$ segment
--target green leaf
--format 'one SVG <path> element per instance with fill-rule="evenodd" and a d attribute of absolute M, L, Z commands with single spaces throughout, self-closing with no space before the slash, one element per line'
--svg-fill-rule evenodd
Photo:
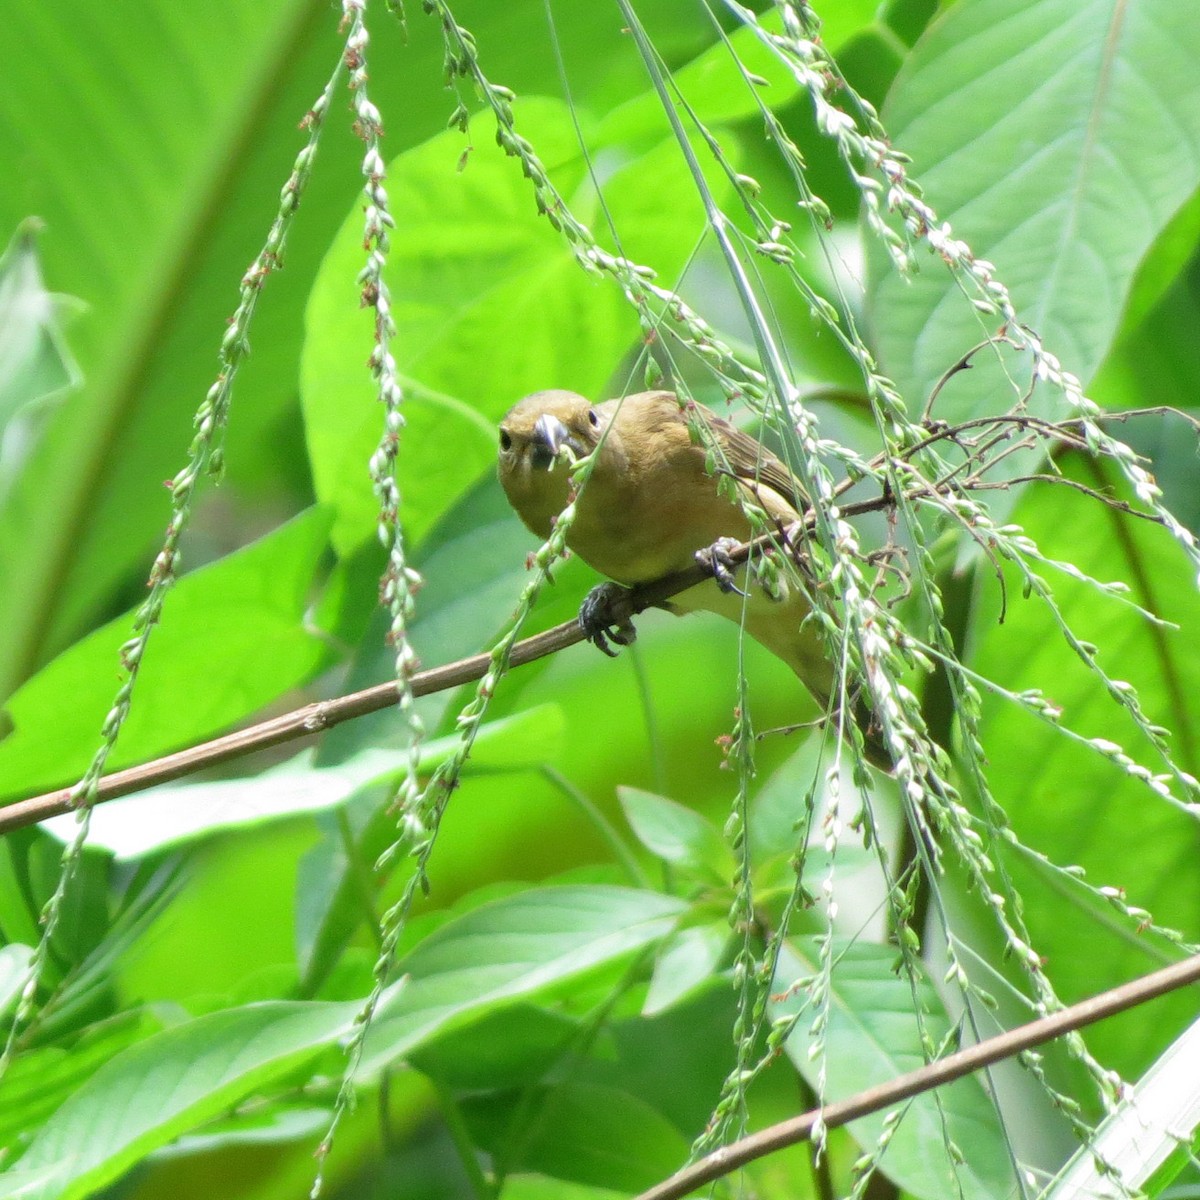
<path fill-rule="evenodd" d="M 25 1146 L 37 1129 L 102 1067 L 129 1047 L 163 1030 L 163 1021 L 145 1008 L 120 1014 L 91 1026 L 73 1040 L 69 1051 L 57 1046 L 36 1047 L 15 1057 L 0 1080 L 0 1144 L 11 1154 Z"/>
<path fill-rule="evenodd" d="M 533 1171 L 581 1184 L 640 1191 L 671 1175 L 687 1158 L 688 1142 L 669 1121 L 637 1095 L 616 1088 L 587 1083 L 565 1082 L 550 1090 L 540 1089 L 533 1094 L 536 1116 L 525 1138 L 518 1137 L 513 1169 Z M 485 1149 L 504 1160 L 513 1155 L 510 1127 L 516 1100 L 512 1095 L 465 1102 L 464 1113 L 473 1135 Z"/>
<path fill-rule="evenodd" d="M 268 1109 L 240 1112 L 226 1119 L 209 1123 L 201 1132 L 187 1135 L 155 1153 L 155 1163 L 184 1156 L 221 1153 L 236 1147 L 251 1146 L 277 1146 L 282 1143 L 301 1142 L 307 1150 L 317 1143 L 330 1126 L 331 1109 L 308 1106 L 294 1106 L 279 1102 Z"/>
<path fill-rule="evenodd" d="M 713 978 L 732 935 L 727 922 L 683 927 L 665 943 L 656 962 L 642 1011 L 644 1016 L 653 1016 L 675 1005 Z"/>
<path fill-rule="evenodd" d="M 1051 351 L 1086 384 L 1113 342 L 1136 270 L 1157 236 L 1200 183 L 1200 114 L 1194 65 L 1200 54 L 1200 28 L 1188 6 L 1165 0 L 1128 5 L 1109 0 L 980 0 L 953 6 L 930 25 L 893 88 L 883 117 L 896 145 L 914 158 L 912 171 L 930 203 L 979 256 L 991 261 L 1013 295 L 1020 319 L 1034 328 Z M 938 261 L 926 258 L 916 279 L 900 279 L 874 251 L 870 301 L 882 365 L 917 409 L 956 357 L 994 330 L 994 321 L 976 312 Z M 939 399 L 936 416 L 951 421 L 1010 406 L 1016 396 L 992 357 L 978 356 L 976 370 L 958 374 Z"/>
<path fill-rule="evenodd" d="M 725 1080 L 736 1064 L 736 1048 L 732 1033 L 736 1017 L 736 996 L 727 979 L 711 978 L 707 985 L 694 989 L 684 1001 L 652 1017 L 644 1014 L 610 1022 L 604 1031 L 611 1037 L 611 1045 L 597 1044 L 579 1075 L 580 1080 L 623 1089 L 647 1101 L 690 1139 L 700 1135 L 710 1119 Z"/>
<path fill-rule="evenodd" d="M 5 1016 L 15 1005 L 27 978 L 28 968 L 33 956 L 32 948 L 23 944 L 13 943 L 0 947 L 0 1017 Z"/>
<path fill-rule="evenodd" d="M 327 661 L 328 651 L 304 620 L 313 574 L 326 544 L 329 514 L 314 508 L 255 543 L 183 577 L 168 597 L 161 625 L 153 632 L 140 672 L 129 719 L 110 761 L 110 769 L 149 758 L 217 732 L 311 677 Z M 18 795 L 72 783 L 79 778 L 100 740 L 99 730 L 119 683 L 120 647 L 131 634 L 131 614 L 124 614 L 95 631 L 53 661 L 13 695 L 7 707 L 16 732 L 0 745 L 0 775 L 6 795 Z"/>
<path fill-rule="evenodd" d="M 1103 756 L 1003 697 L 985 694 L 981 732 L 988 756 L 991 788 L 1021 840 L 1057 864 L 1083 866 L 1092 885 L 1115 888 L 1170 928 L 1195 929 L 1200 918 L 1200 894 L 1180 881 L 1195 879 L 1195 817 L 1168 804 Z M 1147 719 L 1171 730 L 1171 752 L 1188 769 L 1200 762 L 1200 661 L 1195 652 L 1194 631 L 1200 627 L 1200 601 L 1189 559 L 1164 530 L 1112 510 L 1068 488 L 1030 491 L 1015 515 L 1047 557 L 1070 562 L 1093 580 L 1128 580 L 1129 598 L 1179 628 L 1155 625 L 1127 602 L 1046 566 L 1039 571 L 1053 587 L 1059 611 L 1078 637 L 1099 647 L 1098 662 L 1110 678 L 1133 685 Z M 1018 585 L 1011 586 L 1004 625 L 987 621 L 995 607 L 994 585 L 982 579 L 968 666 L 1011 692 L 1037 690 L 1062 713 L 1061 724 L 1083 735 L 1123 745 L 1154 774 L 1165 770 L 1161 758 L 1136 731 L 1127 713 L 1067 644 L 1051 614 L 1038 598 L 1022 599 Z M 1013 855 L 1008 859 L 1026 896 L 1025 915 L 1034 945 L 1068 1003 L 1160 966 L 1171 950 L 1115 915 L 1107 903 L 1081 885 Z M 1181 995 L 1158 1001 L 1158 1018 L 1151 1022 L 1117 1018 L 1088 1032 L 1089 1048 L 1122 1074 L 1135 1075 L 1161 1050 L 1167 1038 L 1190 1018 L 1193 1002 Z M 1059 463 L 1067 476 L 1107 492 L 1114 480 L 1069 456 Z"/>
<path fill-rule="evenodd" d="M 927 979 L 921 976 L 915 986 L 895 971 L 895 949 L 866 943 L 835 940 L 830 1000 L 822 1054 L 811 1058 L 813 1010 L 806 1012 L 785 1044 L 786 1054 L 814 1088 L 821 1068 L 827 1072 L 823 1100 L 840 1100 L 925 1065 L 922 1030 L 937 1047 L 949 1034 L 950 1024 L 940 997 Z M 925 1200 L 959 1196 L 966 1200 L 993 1200 L 1015 1187 L 1009 1150 L 999 1118 L 977 1078 L 973 1075 L 906 1102 L 880 1165 L 883 1172 L 908 1192 Z M 790 941 L 782 950 L 772 992 L 787 998 L 771 1003 L 775 1017 L 803 1012 L 807 994 L 793 985 L 820 970 L 813 948 Z M 895 1108 L 852 1122 L 849 1127 L 860 1146 L 869 1151 L 884 1132 L 886 1115 L 896 1113 Z M 963 1150 L 965 1161 L 954 1163 L 946 1147 L 947 1139 Z"/>
<path fill-rule="evenodd" d="M 684 905 L 661 894 L 611 887 L 564 886 L 530 890 L 477 908 L 436 930 L 397 967 L 409 983 L 378 1016 L 367 1039 L 363 1068 L 368 1075 L 417 1048 L 438 1033 L 521 998 L 544 994 L 571 980 L 609 966 L 660 940 L 669 932 Z"/>
<path fill-rule="evenodd" d="M 618 789 L 618 795 L 626 818 L 638 839 L 650 852 L 665 861 L 709 874 L 722 882 L 729 880 L 734 867 L 733 856 L 718 829 L 698 813 L 671 800 L 634 788 L 623 787 Z"/>
<path fill-rule="evenodd" d="M 0 1196 L 20 1196 L 25 1200 L 68 1200 L 89 1195 L 119 1177 L 154 1150 L 221 1113 L 250 1093 L 266 1087 L 350 1030 L 360 1005 L 274 1002 L 209 1014 L 144 1040 L 114 1057 L 75 1092 L 41 1128 L 20 1163 L 22 1172 L 50 1172 L 39 1187 L 22 1191 L 19 1182 L 0 1178 Z"/>
<path fill-rule="evenodd" d="M 581 1022 L 562 1013 L 536 1007 L 530 1004 L 519 1004 L 485 1015 L 468 1026 L 450 1030 L 413 1053 L 410 1060 L 414 1067 L 437 1081 L 441 1086 L 463 1091 L 515 1089 L 536 1083 L 559 1059 L 581 1032 Z"/>

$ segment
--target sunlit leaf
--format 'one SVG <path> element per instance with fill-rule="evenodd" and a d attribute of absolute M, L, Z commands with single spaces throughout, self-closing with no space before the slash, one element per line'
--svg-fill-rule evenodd
<path fill-rule="evenodd" d="M 1034 328 L 1064 365 L 1087 382 L 1113 341 L 1136 269 L 1159 232 L 1200 183 L 1200 108 L 1194 64 L 1200 53 L 1200 29 L 1186 6 L 1167 0 L 1128 5 L 1111 0 L 982 0 L 953 6 L 931 25 L 907 62 L 889 97 L 884 117 L 895 144 L 914 158 L 912 170 L 928 201 L 1012 291 L 1020 319 Z M 921 274 L 907 280 L 884 268 L 884 252 L 874 249 L 870 302 L 881 362 L 917 408 L 957 357 L 996 329 L 997 320 L 976 312 L 938 260 L 918 250 Z M 1012 405 L 1016 394 L 985 355 L 974 370 L 957 376 L 939 399 L 937 415 L 950 421 Z"/>
<path fill-rule="evenodd" d="M 40 1187 L 29 1189 L 0 1177 L 0 1196 L 64 1200 L 86 1196 L 119 1177 L 149 1152 L 225 1111 L 240 1098 L 267 1085 L 350 1030 L 360 1005 L 276 1002 L 213 1013 L 155 1035 L 118 1054 L 76 1091 L 41 1128 L 21 1161 L 22 1172 L 48 1172 Z"/>
<path fill-rule="evenodd" d="M 814 1087 L 822 1067 L 827 1075 L 822 1100 L 841 1100 L 926 1064 L 925 1045 L 940 1046 L 951 1028 L 943 1004 L 931 984 L 923 976 L 913 983 L 895 970 L 896 950 L 884 946 L 837 941 L 827 1022 L 818 1059 L 809 1054 L 815 1042 L 809 1030 L 817 1014 L 809 1007 L 786 1042 L 787 1055 Z M 967 1200 L 991 1200 L 1007 1193 L 1014 1184 L 1010 1154 L 1000 1119 L 977 1078 L 968 1077 L 906 1102 L 880 1165 L 885 1175 L 922 1200 L 942 1200 L 950 1194 Z M 776 1016 L 804 1011 L 807 993 L 795 984 L 820 970 L 812 948 L 793 941 L 782 952 L 774 984 Z M 871 1150 L 885 1130 L 886 1111 L 851 1123 L 850 1129 L 864 1150 Z M 964 1150 L 965 1161 L 956 1161 L 947 1147 L 948 1141 Z"/>
<path fill-rule="evenodd" d="M 151 757 L 215 733 L 307 679 L 329 658 L 328 649 L 303 620 L 313 576 L 326 543 L 330 515 L 315 508 L 247 547 L 180 579 L 166 604 L 167 615 L 152 636 L 142 664 L 131 713 L 109 768 Z M 75 782 L 101 740 L 99 732 L 120 680 L 120 647 L 133 633 L 130 613 L 114 619 L 66 651 L 15 693 L 6 707 L 16 731 L 0 745 L 0 785 L 9 796 Z"/>
<path fill-rule="evenodd" d="M 443 1030 L 497 1006 L 557 988 L 565 982 L 620 961 L 667 935 L 683 906 L 678 900 L 655 893 L 608 887 L 563 887 L 532 890 L 483 906 L 440 928 L 399 965 L 409 983 L 378 1016 L 367 1040 L 364 1071 L 375 1071 Z"/>

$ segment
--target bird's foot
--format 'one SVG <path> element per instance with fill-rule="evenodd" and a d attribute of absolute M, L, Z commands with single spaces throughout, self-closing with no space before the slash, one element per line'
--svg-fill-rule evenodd
<path fill-rule="evenodd" d="M 606 582 L 593 588 L 584 599 L 578 617 L 578 622 L 588 641 L 610 657 L 616 657 L 618 652 L 609 645 L 610 641 L 621 647 L 631 645 L 636 639 L 636 630 L 632 622 L 628 599 L 631 590 L 613 582 Z"/>
<path fill-rule="evenodd" d="M 711 546 L 695 552 L 695 559 L 700 566 L 711 573 L 718 587 L 725 593 L 736 593 L 743 596 L 748 594 L 736 585 L 735 573 L 740 563 L 735 563 L 730 552 L 741 543 L 734 537 L 721 537 Z"/>

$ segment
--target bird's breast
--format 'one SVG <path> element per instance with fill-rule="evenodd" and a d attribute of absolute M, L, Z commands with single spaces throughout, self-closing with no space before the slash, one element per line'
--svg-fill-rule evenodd
<path fill-rule="evenodd" d="M 575 552 L 599 572 L 624 584 L 643 583 L 693 566 L 695 552 L 723 537 L 745 538 L 750 528 L 739 508 L 718 493 L 715 481 L 704 473 L 660 471 L 653 473 L 605 473 L 596 471 L 581 495 L 567 541 Z"/>

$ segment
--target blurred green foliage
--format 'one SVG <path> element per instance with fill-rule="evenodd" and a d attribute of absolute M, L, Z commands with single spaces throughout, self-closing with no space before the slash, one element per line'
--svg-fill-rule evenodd
<path fill-rule="evenodd" d="M 684 1161 L 734 1064 L 730 853 L 722 829 L 737 789 L 717 743 L 733 724 L 740 653 L 758 731 L 816 716 L 788 670 L 722 622 L 643 615 L 638 645 L 614 663 L 582 645 L 505 677 L 472 764 L 444 817 L 425 898 L 400 939 L 401 974 L 366 1045 L 359 1108 L 342 1122 L 329 1164 L 329 1196 L 482 1197 L 494 1171 L 507 1198 L 597 1200 L 650 1186 Z M 161 481 L 180 465 L 242 272 L 258 250 L 301 137 L 296 128 L 341 52 L 335 12 L 311 0 L 205 5 L 10 2 L 0 52 L 0 238 L 37 216 L 0 265 L 0 371 L 0 797 L 10 800 L 73 782 L 91 752 L 118 673 L 117 653 L 169 511 Z M 395 830 L 386 802 L 402 756 L 402 723 L 388 711 L 335 730 L 281 768 L 279 751 L 221 773 L 204 796 L 180 783 L 112 811 L 68 890 L 35 1020 L 0 1087 L 0 1195 L 274 1199 L 306 1192 L 344 1063 L 338 1049 L 371 982 L 383 912 L 410 868 L 375 869 Z M 1196 23 L 1181 0 L 1130 6 L 1116 32 L 1100 0 L 862 0 L 827 5 L 825 43 L 909 155 L 929 199 L 1011 287 L 1029 320 L 1104 406 L 1192 408 L 1200 227 Z M 393 659 L 376 606 L 380 558 L 366 461 L 380 434 L 368 371 L 370 319 L 359 307 L 361 150 L 344 95 L 335 102 L 281 272 L 267 283 L 236 394 L 223 487 L 208 494 L 185 543 L 185 574 L 154 637 L 120 756 L 137 762 L 279 710 L 389 678 Z M 492 474 L 494 421 L 521 393 L 554 385 L 601 396 L 636 382 L 640 327 L 617 288 L 578 269 L 481 115 L 451 132 L 437 24 L 413 10 L 406 33 L 380 5 L 371 13 L 370 87 L 388 136 L 397 357 L 408 387 L 399 471 L 410 550 L 425 579 L 411 636 L 428 666 L 484 650 L 514 611 L 533 541 L 508 510 Z M 653 268 L 736 346 L 751 342 L 689 177 L 615 6 L 466 0 L 455 6 L 491 78 L 515 90 L 518 126 L 602 244 Z M 909 1069 L 961 1019 L 935 985 L 946 964 L 931 920 L 926 979 L 897 976 L 879 866 L 847 810 L 835 849 L 814 814 L 822 771 L 813 738 L 776 734 L 757 743 L 748 853 L 761 933 L 783 918 L 802 851 L 809 894 L 827 884 L 839 910 L 830 944 L 822 906 L 795 911 L 773 1016 L 787 1016 L 795 977 L 823 970 L 819 946 L 836 946 L 826 1080 L 813 1071 L 807 1017 L 749 1091 L 754 1127 Z M 770 105 L 807 158 L 809 187 L 831 206 L 833 235 L 795 221 L 805 279 L 855 319 L 915 410 L 953 358 L 988 331 L 936 261 L 902 281 L 858 235 L 859 196 L 793 80 L 724 12 L 723 31 L 764 86 L 747 86 L 705 9 L 691 0 L 644 0 L 637 8 L 679 89 L 779 212 L 796 213 L 794 183 L 764 133 L 758 103 Z M 1022 842 L 1060 867 L 1077 865 L 1194 940 L 1200 927 L 1194 821 L 995 693 L 983 709 L 991 782 Z M 1064 487 L 1042 486 L 1001 500 L 1050 557 L 1131 586 L 1132 599 L 1178 627 L 1156 625 L 1066 573 L 1054 585 L 1062 610 L 1197 772 L 1196 582 L 1174 542 Z M 913 1107 L 879 1169 L 906 1195 L 990 1197 L 1011 1183 L 1011 1157 L 1050 1170 L 1070 1154 L 1070 1131 L 1041 1088 L 1015 1069 L 1000 1073 L 1001 1110 L 973 1079 Z M 1084 736 L 1130 741 L 1130 726 L 1012 578 L 1002 625 L 999 584 L 987 563 L 946 568 L 947 620 L 970 667 L 1011 693 L 1043 688 Z M 1030 852 L 991 848 L 1020 885 L 1035 946 L 1067 1001 L 1118 983 L 1176 954 Z M 0 850 L 0 1001 L 9 1015 L 71 822 L 10 835 Z M 859 388 L 857 370 L 786 279 L 763 266 L 755 280 L 801 387 Z M 873 1122 L 831 1134 L 823 1165 L 794 1148 L 746 1172 L 760 1197 L 822 1196 L 822 1172 L 847 1192 L 854 1159 L 882 1130 Z M 1176 513 L 1196 526 L 1195 427 L 1153 413 L 1120 430 L 1148 457 Z M 954 870 L 926 884 L 979 958 L 980 985 L 999 996 L 1001 1023 L 1024 1019 L 998 939 Z M 1179 998 L 1101 1026 L 1088 1043 L 1105 1064 L 1136 1078 L 1192 1015 Z M 575 559 L 560 566 L 527 629 L 570 620 L 595 576 Z M 868 450 L 874 433 L 862 409 L 829 393 L 813 403 L 824 434 Z M 996 382 L 973 372 L 952 381 L 946 412 L 986 412 Z M 900 809 L 885 782 L 871 798 L 879 838 L 894 857 L 904 842 Z M 1052 1050 L 1045 1069 L 1091 1115 L 1096 1103 L 1078 1066 Z M 421 701 L 433 738 L 451 738 L 462 695 Z M 1066 477 L 1120 493 L 1120 482 L 1070 453 L 1057 462 Z M 709 185 L 733 209 L 728 181 L 714 167 Z M 64 328 L 60 295 L 86 307 Z"/>

